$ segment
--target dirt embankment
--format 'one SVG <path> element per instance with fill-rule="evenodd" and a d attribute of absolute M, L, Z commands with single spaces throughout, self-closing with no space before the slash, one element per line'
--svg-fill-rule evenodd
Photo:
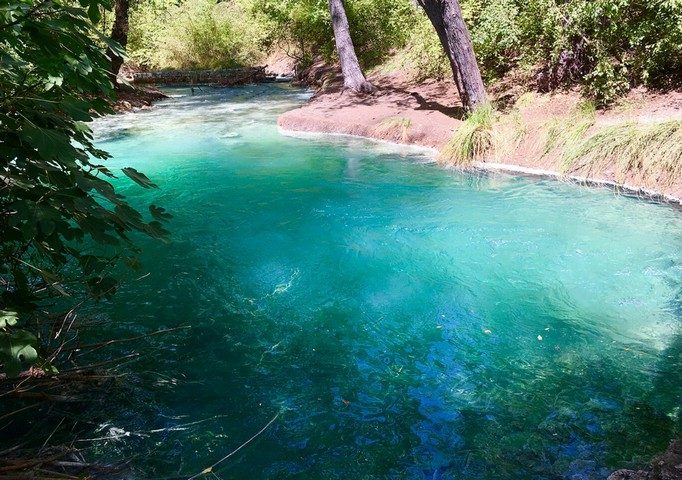
<path fill-rule="evenodd" d="M 374 96 L 358 95 L 342 89 L 342 80 L 337 72 L 327 69 L 310 73 L 312 81 L 321 83 L 320 89 L 310 101 L 302 107 L 285 113 L 277 121 L 283 130 L 347 134 L 418 145 L 439 149 L 445 145 L 459 124 L 463 113 L 454 84 L 433 81 L 415 85 L 405 77 L 398 75 L 374 75 L 369 78 L 378 89 Z"/>
<path fill-rule="evenodd" d="M 432 81 L 416 84 L 403 74 L 396 72 L 388 74 L 376 73 L 368 77 L 378 88 L 377 94 L 363 97 L 343 90 L 340 74 L 330 67 L 319 66 L 308 73 L 308 80 L 317 85 L 318 91 L 307 104 L 280 116 L 278 122 L 282 131 L 333 133 L 354 135 L 434 148 L 440 151 L 446 146 L 465 118 L 454 83 Z M 682 179 L 676 178 L 665 171 L 656 172 L 633 169 L 623 172 L 608 162 L 566 170 L 561 150 L 546 147 L 551 129 L 559 130 L 563 127 L 570 132 L 573 123 L 579 121 L 575 113 L 584 101 L 577 91 L 547 94 L 511 93 L 509 88 L 499 90 L 493 97 L 507 104 L 496 125 L 492 136 L 507 137 L 493 152 L 473 164 L 478 168 L 497 169 L 556 176 L 583 182 L 612 185 L 647 195 L 663 196 L 670 200 L 680 202 L 682 198 Z M 682 91 L 658 95 L 637 89 L 611 109 L 596 111 L 585 135 L 592 135 L 610 126 L 631 123 L 646 124 L 670 120 L 682 120 Z"/>

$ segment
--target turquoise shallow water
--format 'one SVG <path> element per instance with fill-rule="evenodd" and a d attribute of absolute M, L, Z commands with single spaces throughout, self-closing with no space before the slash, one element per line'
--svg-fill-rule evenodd
<path fill-rule="evenodd" d="M 148 355 L 132 366 L 157 380 L 140 385 L 138 397 L 112 409 L 110 424 L 133 435 L 101 445 L 101 455 L 136 454 L 132 463 L 141 479 L 195 474 L 244 442 L 277 414 L 281 414 L 265 433 L 219 467 L 219 478 L 376 479 L 604 479 L 611 468 L 638 464 L 664 447 L 682 429 L 682 216 L 679 209 L 616 195 L 609 190 L 585 188 L 549 180 L 501 175 L 464 174 L 441 169 L 422 151 L 348 138 L 288 138 L 277 133 L 276 115 L 306 100 L 306 92 L 278 86 L 253 86 L 227 90 L 213 90 L 169 100 L 147 112 L 106 118 L 95 124 L 99 146 L 113 153 L 112 166 L 133 166 L 147 173 L 162 188 L 147 192 L 120 181 L 121 189 L 138 205 L 155 201 L 173 212 L 171 246 L 144 240 L 142 260 L 149 275 L 124 285 L 105 311 L 127 333 L 188 323 L 192 331 L 147 340 Z"/>

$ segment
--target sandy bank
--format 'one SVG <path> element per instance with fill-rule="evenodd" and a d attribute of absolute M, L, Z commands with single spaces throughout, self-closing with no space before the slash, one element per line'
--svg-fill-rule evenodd
<path fill-rule="evenodd" d="M 279 117 L 278 124 L 283 131 L 333 133 L 353 135 L 442 150 L 462 121 L 463 114 L 455 87 L 449 82 L 428 82 L 416 85 L 399 73 L 371 75 L 370 79 L 380 90 L 373 96 L 359 96 L 341 89 L 340 77 L 328 73 L 322 88 L 302 107 L 285 113 Z M 682 204 L 682 181 L 669 178 L 664 172 L 655 174 L 633 171 L 621 175 L 613 165 L 585 168 L 562 173 L 560 152 L 547 152 L 543 140 L 548 124 L 574 121 L 571 114 L 582 100 L 576 92 L 524 95 L 504 117 L 507 124 L 514 123 L 513 128 L 520 133 L 511 142 L 483 161 L 474 163 L 474 168 L 556 177 L 582 183 L 609 186 L 647 197 L 655 197 Z M 616 107 L 606 111 L 598 111 L 589 132 L 593 133 L 609 126 L 628 122 L 647 123 L 673 119 L 682 120 L 682 92 L 654 95 L 641 91 L 635 91 Z"/>

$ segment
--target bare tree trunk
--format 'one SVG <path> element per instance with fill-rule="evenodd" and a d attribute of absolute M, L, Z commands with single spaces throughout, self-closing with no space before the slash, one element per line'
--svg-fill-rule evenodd
<path fill-rule="evenodd" d="M 461 9 L 458 0 L 417 0 L 418 4 L 423 8 L 436 31 L 450 62 L 454 79 L 458 89 L 462 103 L 467 110 L 472 111 L 481 105 L 487 102 L 486 92 L 474 52 L 469 32 L 463 19 Z"/>
<path fill-rule="evenodd" d="M 115 8 L 114 12 L 115 16 L 111 34 L 111 38 L 118 43 L 124 48 L 127 46 L 129 27 L 129 8 L 130 4 L 129 0 L 115 0 Z M 111 80 L 115 87 L 117 85 L 116 78 L 123 63 L 123 58 L 110 49 L 109 54 L 111 61 Z"/>
<path fill-rule="evenodd" d="M 344 86 L 347 88 L 359 93 L 371 93 L 375 91 L 375 87 L 371 83 L 367 81 L 360 67 L 353 43 L 350 35 L 349 26 L 342 0 L 329 0 L 329 5 L 337 50 L 344 79 Z"/>

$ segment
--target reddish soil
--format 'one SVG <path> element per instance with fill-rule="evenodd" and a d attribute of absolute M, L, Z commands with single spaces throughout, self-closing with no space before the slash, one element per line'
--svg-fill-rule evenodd
<path fill-rule="evenodd" d="M 444 82 L 429 82 L 418 85 L 411 84 L 408 79 L 399 74 L 373 76 L 369 79 L 379 89 L 373 96 L 357 95 L 342 88 L 342 81 L 337 73 L 327 73 L 326 78 L 322 79 L 324 86 L 304 107 L 286 113 L 280 116 L 278 123 L 284 130 L 349 134 L 438 148 L 445 145 L 461 121 L 462 111 L 455 86 Z"/>
<path fill-rule="evenodd" d="M 576 121 L 570 115 L 583 100 L 578 91 L 569 91 L 543 95 L 533 94 L 527 101 L 517 105 L 526 133 L 516 147 L 506 152 L 498 152 L 497 158 L 491 160 L 512 167 L 517 167 L 554 172 L 560 172 L 562 151 L 545 152 L 544 147 L 548 122 L 557 120 L 568 122 Z M 601 110 L 597 112 L 593 126 L 588 131 L 588 135 L 595 133 L 607 126 L 629 122 L 636 123 L 645 123 L 672 120 L 682 120 L 682 92 L 670 92 L 663 94 L 656 94 L 639 89 L 633 91 L 626 97 L 607 110 Z M 682 203 L 682 181 L 678 178 L 669 178 L 665 171 L 655 174 L 631 171 L 624 175 L 618 173 L 616 166 L 607 162 L 604 166 L 578 169 L 559 176 L 567 177 L 590 183 L 603 183 L 640 193 L 645 196 L 663 196 L 678 203 Z"/>

